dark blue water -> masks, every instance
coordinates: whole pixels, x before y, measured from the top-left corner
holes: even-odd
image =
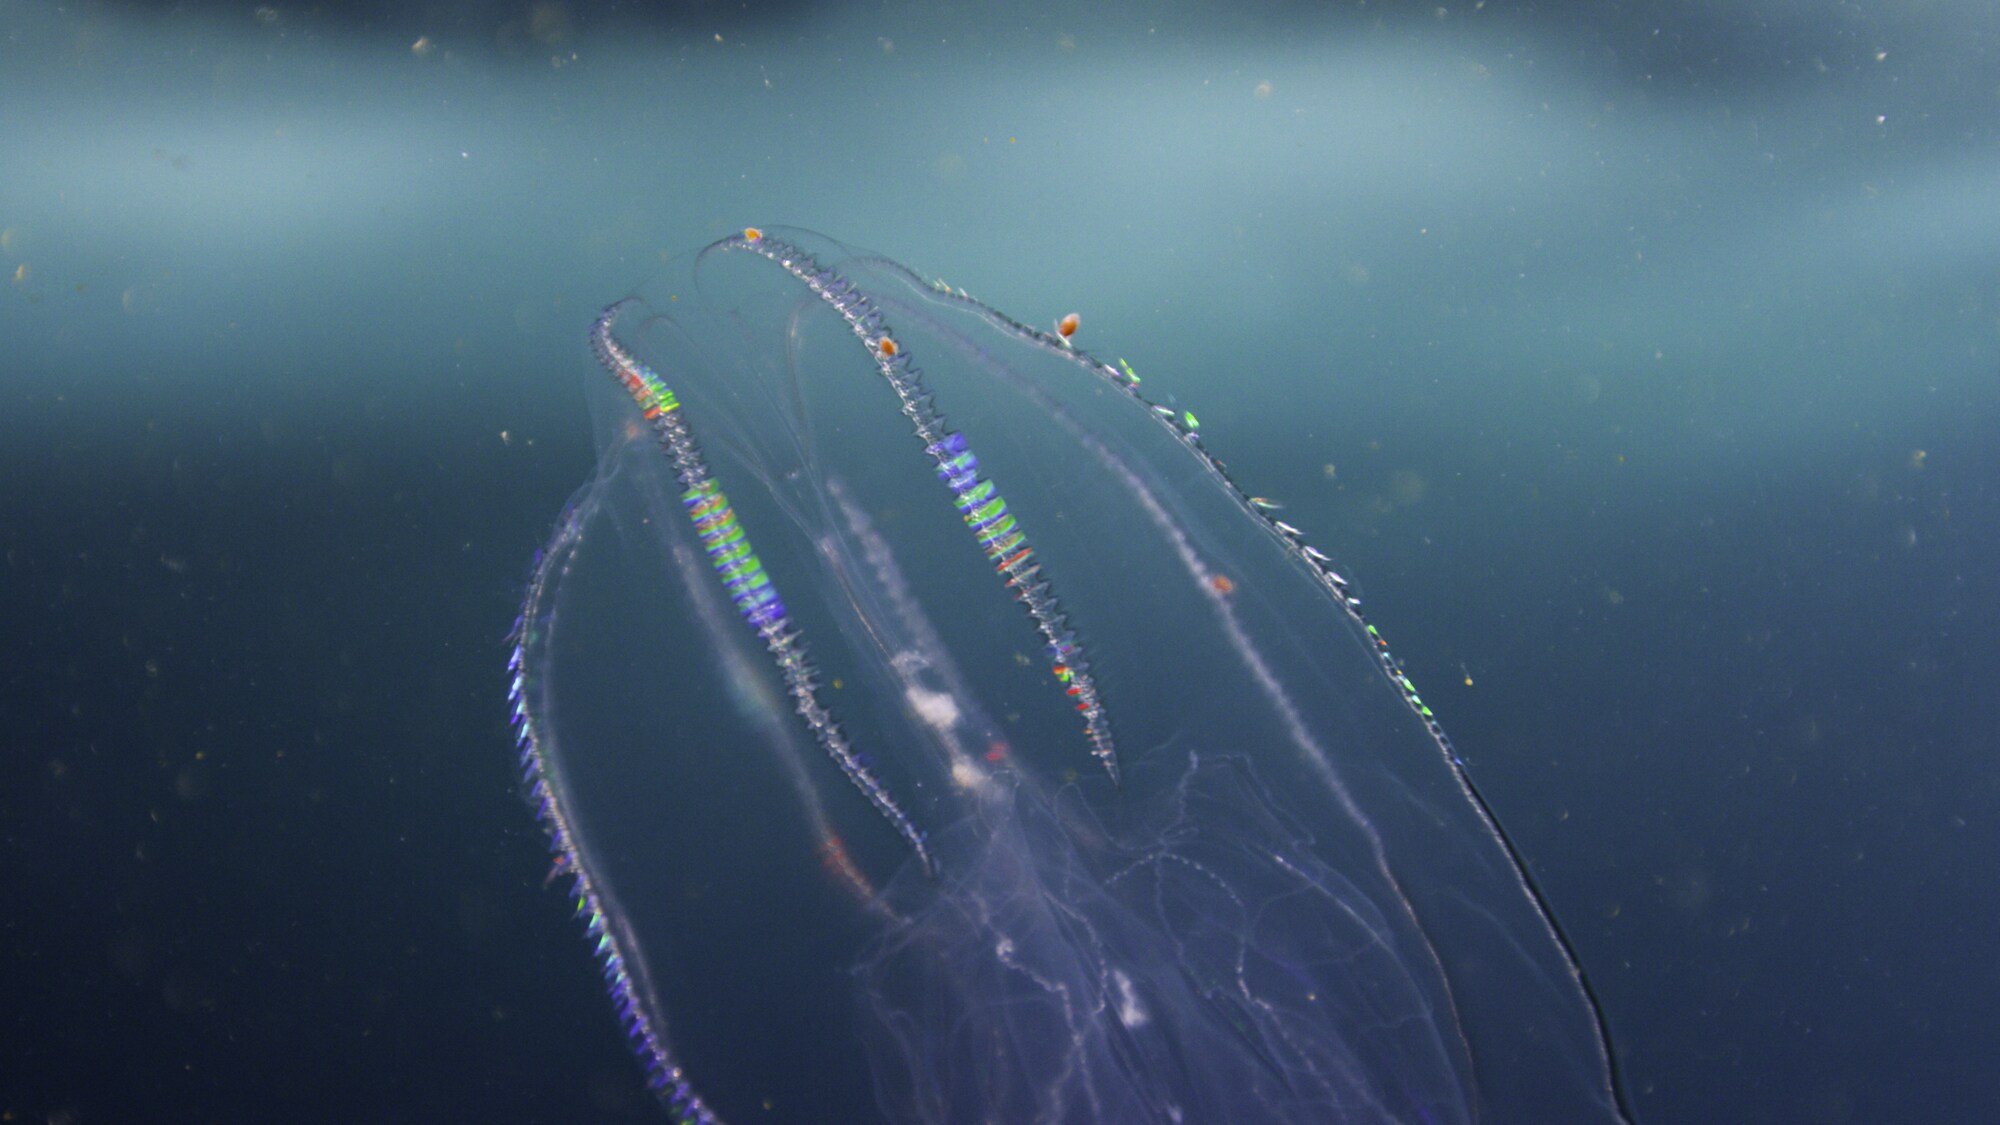
[[[61,1121],[657,1121],[518,789],[501,672],[530,557],[594,461],[584,394],[589,319],[679,253],[748,222],[795,221],[880,250],[1037,324],[1079,309],[1091,348],[1132,360],[1153,392],[1197,410],[1208,445],[1352,576],[1532,869],[1589,975],[1638,1121],[1989,1121],[2000,1109],[1990,1022],[1999,778],[1991,762],[2000,536],[2000,241],[1992,13],[1971,4],[1758,6],[1703,13],[1661,8],[1164,11],[1144,20],[1075,7],[954,17],[865,9],[660,17],[552,4],[518,12],[0,7],[0,712],[8,735],[0,794],[0,1113]]]

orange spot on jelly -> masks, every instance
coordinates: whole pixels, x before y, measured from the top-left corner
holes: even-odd
[[[1224,575],[1217,574],[1211,577],[1210,584],[1216,592],[1226,595],[1232,593],[1235,588],[1234,581]]]
[[[875,889],[867,878],[854,863],[840,837],[829,833],[823,837],[821,845],[821,859],[824,869],[841,880],[858,896],[865,900],[873,897]]]
[[[752,227],[746,227],[743,232],[743,236],[747,241],[754,242],[761,240],[763,233],[760,228]]]
[[[883,336],[876,341],[877,350],[885,357],[893,357],[899,353],[899,345],[891,337]]]
[[[1060,318],[1056,324],[1057,331],[1060,337],[1067,340],[1074,335],[1080,325],[1079,313],[1071,312]]]
[[[989,744],[984,757],[990,763],[998,763],[1006,759],[1008,752],[1007,744],[997,740]]]

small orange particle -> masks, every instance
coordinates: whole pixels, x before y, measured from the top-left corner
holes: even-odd
[[[747,241],[754,242],[761,240],[763,233],[760,228],[748,227],[743,230],[743,236]]]
[[[1066,341],[1074,335],[1080,325],[1079,313],[1071,312],[1060,318],[1056,324],[1057,331],[1060,337]]]
[[[899,345],[891,337],[883,336],[876,341],[876,347],[881,354],[886,357],[893,357],[899,353]]]
[[[1226,595],[1232,593],[1235,587],[1234,581],[1224,575],[1217,574],[1211,577],[1210,582],[1216,592]]]

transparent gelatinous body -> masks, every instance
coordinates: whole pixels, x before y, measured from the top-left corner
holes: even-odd
[[[749,231],[718,243],[598,321],[600,466],[543,551],[522,616],[514,682],[525,772],[604,966],[617,1007],[670,1113],[683,1120],[835,1122],[1618,1122],[1601,1026],[1557,933],[1431,715],[1324,557],[1237,488],[1202,446],[1193,417],[1152,407],[1132,374],[885,261],[800,232]]]

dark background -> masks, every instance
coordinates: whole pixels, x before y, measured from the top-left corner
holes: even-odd
[[[884,251],[1035,323],[1081,305],[1093,343],[1199,411],[1210,446],[1352,575],[1548,892],[1604,1004],[1640,1121],[1992,1121],[1998,772],[1993,670],[2000,665],[2000,234],[1994,15],[1983,5],[1493,5],[937,11],[821,7],[30,5],[0,1],[0,463],[0,1113],[23,1121],[655,1121],[517,785],[502,665],[529,558],[592,461],[583,397],[588,319],[676,253],[747,221],[797,221]]]

